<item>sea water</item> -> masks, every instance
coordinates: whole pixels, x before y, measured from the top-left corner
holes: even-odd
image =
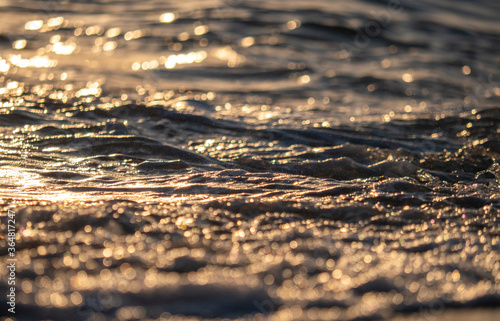
[[[435,321],[449,308],[486,308],[500,303],[500,165],[500,5],[494,1],[397,0],[335,1],[322,0],[216,1],[5,1],[0,2],[0,190],[2,206],[1,234],[7,238],[8,208],[15,213],[16,315],[7,313],[7,304],[2,304],[2,314],[18,320],[186,320],[190,319],[271,320],[378,320],[400,315]],[[2,263],[0,289],[8,291],[9,265]],[[7,239],[0,240],[3,262],[9,258]]]

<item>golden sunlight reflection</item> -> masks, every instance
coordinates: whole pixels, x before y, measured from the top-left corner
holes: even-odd
[[[3,60],[0,56],[0,72],[4,73],[8,72],[10,68],[10,64],[4,59]]]
[[[245,48],[249,47],[255,44],[255,40],[254,37],[246,37],[240,40],[240,45]]]
[[[43,25],[43,21],[41,20],[32,20],[34,21],[30,21],[25,24],[25,29],[27,30],[31,30],[31,31],[35,30],[39,30]]]
[[[289,30],[293,30],[300,27],[301,25],[301,21],[296,19],[297,20],[294,20],[288,21],[286,25]]]
[[[209,30],[208,26],[204,25],[201,25],[194,28],[194,34],[198,36],[202,35],[208,32]]]
[[[132,31],[129,31],[125,33],[124,38],[127,42],[128,41],[140,38],[146,35],[146,31],[144,30],[136,30]]]
[[[176,18],[176,14],[171,12],[169,12],[162,14],[160,17],[160,22],[166,23],[170,23],[174,21]]]
[[[111,38],[119,36],[121,32],[121,29],[116,27],[117,28],[112,28],[106,31],[106,37]]]
[[[72,54],[75,50],[76,48],[76,44],[74,43],[67,43],[67,44],[60,42],[56,42],[58,43],[53,44],[52,49],[53,52],[59,55],[68,55]]]
[[[225,47],[217,49],[214,52],[214,56],[219,59],[227,62],[227,66],[232,68],[236,67],[240,64],[245,61],[245,56],[241,55],[236,52],[229,46],[225,46]]]
[[[45,185],[40,176],[36,173],[25,170],[27,169],[16,167],[7,166],[0,168],[0,177],[2,177],[3,181],[8,184],[12,186],[29,188],[36,187],[40,187]]]
[[[171,55],[167,57],[162,56],[158,60],[154,60],[141,62],[134,62],[131,67],[133,71],[141,70],[151,70],[156,69],[160,66],[160,62],[166,69],[172,69],[179,65],[184,65],[189,64],[200,63],[206,59],[207,55],[206,51],[201,51],[191,52],[183,54]]]
[[[0,204],[6,214],[11,207],[19,214],[16,229],[19,308],[28,319],[41,310],[48,319],[94,309],[87,319],[100,320],[246,319],[256,321],[389,319],[394,313],[416,311],[441,300],[450,306],[487,305],[500,294],[500,265],[498,217],[498,98],[495,41],[481,35],[497,26],[492,17],[471,23],[470,29],[459,26],[460,18],[448,24],[441,8],[426,18],[431,28],[423,28],[409,12],[392,16],[382,32],[359,46],[358,32],[370,18],[379,1],[338,3],[326,0],[272,1],[163,1],[66,1],[59,9],[49,12],[31,0],[2,8],[0,75]],[[468,48],[477,43],[477,56],[456,50],[450,59],[446,48]],[[484,8],[466,16],[473,20],[489,13]],[[1,280],[9,272],[6,263],[0,266]],[[0,248],[8,237],[0,231]],[[344,46],[352,59],[340,56]],[[445,43],[434,37],[447,35]]]
[[[89,36],[96,35],[102,35],[104,31],[104,29],[103,27],[98,25],[93,25],[95,26],[90,26],[85,29],[85,35]]]
[[[24,91],[24,83],[20,83],[16,81],[7,81],[5,85],[5,87],[0,87],[0,94],[10,94],[14,96],[21,96]],[[5,102],[0,105],[1,106],[6,107],[10,107],[12,104],[7,103],[9,102]]]
[[[104,43],[103,47],[103,51],[109,51],[107,52],[115,50],[117,46],[117,43],[114,41],[110,41],[105,43]]]
[[[406,83],[411,83],[414,79],[413,75],[410,73],[404,73],[402,76],[403,81],[408,82]]]
[[[51,68],[57,66],[58,61],[50,59],[48,56],[36,56],[29,58],[24,58],[20,55],[12,55],[8,57],[9,62],[13,65],[22,68],[32,67],[37,68]]]
[[[22,40],[17,40],[13,42],[12,47],[17,50],[20,50],[25,48],[27,44],[27,41],[24,39],[20,39]]]
[[[171,69],[180,64],[186,64],[199,63],[206,59],[207,55],[206,51],[200,51],[196,52],[191,52],[186,54],[170,55],[166,60],[164,64],[166,69]]]
[[[77,97],[96,96],[96,97],[100,95],[102,91],[99,82],[88,82],[86,86],[86,87],[80,89],[76,92],[75,96]]]
[[[62,25],[64,21],[64,17],[57,17],[53,18],[50,18],[47,22],[47,26],[51,28],[55,28],[60,26]]]

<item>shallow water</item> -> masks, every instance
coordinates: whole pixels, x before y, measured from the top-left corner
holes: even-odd
[[[4,216],[9,208],[16,212],[17,304],[15,320],[144,320],[148,319],[331,320],[382,320],[395,316],[436,321],[448,309],[497,307],[500,300],[500,136],[500,38],[499,5],[490,1],[287,1],[139,1],[48,2],[3,0],[0,12],[0,150],[0,193]],[[7,292],[7,265],[0,266],[2,292]],[[2,259],[8,259],[7,241],[0,239]],[[7,219],[2,217],[2,235],[6,235]]]

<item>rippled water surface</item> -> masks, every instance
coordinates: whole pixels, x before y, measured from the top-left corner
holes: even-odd
[[[384,320],[389,318],[443,320],[449,309],[468,309],[449,318],[490,320],[482,314],[500,303],[500,19],[500,5],[494,1],[401,0],[331,1],[327,0],[249,1],[5,1],[0,1],[0,190],[2,209],[1,234],[7,235],[7,209],[16,212],[16,315],[6,313],[6,296],[0,298],[1,314],[16,320],[181,320],[203,319],[250,320]],[[8,267],[2,263],[0,289],[6,294]],[[0,239],[2,262],[8,258],[7,241]]]

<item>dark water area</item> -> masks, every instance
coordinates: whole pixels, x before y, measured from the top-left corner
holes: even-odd
[[[500,297],[500,3],[493,1],[398,0],[334,1],[323,0],[257,1],[0,1],[0,199],[1,205],[0,238],[0,319],[5,320],[390,320],[498,320]],[[16,314],[9,313],[9,260],[16,258]],[[9,248],[9,214],[15,216],[15,255]]]

